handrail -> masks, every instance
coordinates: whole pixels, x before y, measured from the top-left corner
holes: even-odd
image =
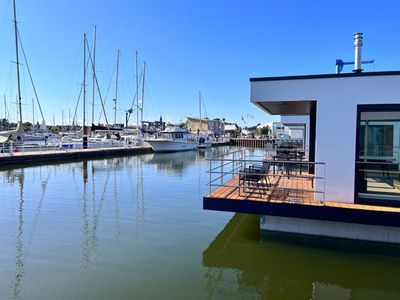
[[[247,162],[252,162],[252,163],[256,162],[261,163],[265,162],[274,163],[279,163],[298,164],[302,164],[307,165],[305,164],[312,165],[326,165],[326,163],[324,162],[319,162],[305,161],[285,160],[268,160],[270,159],[258,160],[244,159],[240,161]],[[230,158],[224,159],[214,159],[214,157],[210,158],[207,158],[207,160],[216,161],[237,161],[237,159],[228,159]]]
[[[291,178],[308,179],[321,179],[321,180],[325,179],[325,177],[319,176],[314,176],[300,175],[296,175],[290,174],[289,177]],[[263,175],[269,177],[280,177],[287,178],[288,176],[287,174],[276,174],[262,173],[258,173],[256,174]],[[207,175],[208,173],[215,174],[236,175],[239,173],[231,172],[214,172],[206,171]],[[379,170],[370,170],[373,171],[381,171]],[[253,174],[249,172],[245,174]],[[388,171],[383,171],[386,172]]]
[[[221,154],[207,159],[210,165],[208,170],[209,178],[208,185],[212,194],[212,188],[227,187],[240,190],[247,189],[252,193],[257,190],[262,191],[272,196],[271,192],[278,191],[274,197],[285,197],[293,199],[302,198],[309,194],[306,198],[311,199],[322,198],[325,202],[325,174],[326,162],[314,162],[299,160],[278,160],[268,159],[264,156],[256,155],[253,152],[246,149],[240,149],[226,154]],[[265,163],[269,164],[268,171],[262,170],[262,168]],[[257,171],[249,171],[252,165],[258,166]],[[238,178],[231,182],[234,178]]]

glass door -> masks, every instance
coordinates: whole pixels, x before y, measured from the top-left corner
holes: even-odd
[[[356,162],[355,201],[360,203],[400,205],[400,176],[399,165],[400,159],[399,155],[400,139],[400,105],[358,105]]]

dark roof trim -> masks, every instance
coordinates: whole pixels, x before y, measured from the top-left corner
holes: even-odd
[[[352,73],[330,74],[324,74],[304,75],[288,76],[266,77],[262,77],[250,78],[250,82],[265,81],[271,81],[290,80],[313,79],[337,78],[348,77],[353,77],[376,76],[381,76],[400,75],[400,71],[383,71],[379,72],[370,72]]]

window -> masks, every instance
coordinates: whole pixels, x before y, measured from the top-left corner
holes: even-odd
[[[399,169],[400,157],[399,151],[400,145],[400,105],[359,105],[357,116],[357,137],[356,160],[355,189],[355,201],[361,203],[381,204],[386,203],[400,205],[400,173]]]

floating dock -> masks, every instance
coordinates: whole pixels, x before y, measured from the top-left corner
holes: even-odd
[[[256,186],[251,193],[244,193],[240,191],[239,178],[235,177],[222,186],[217,188],[203,198],[203,208],[209,210],[256,214],[261,216],[260,229],[266,230],[334,237],[393,243],[400,243],[400,208],[356,204],[339,202],[317,201],[310,197],[297,198],[287,194],[286,196],[278,195],[279,191],[278,184],[288,186],[294,191],[310,188],[312,183],[308,180],[296,180],[280,177],[286,182],[272,183],[272,188],[260,194]]]
[[[5,153],[0,153],[0,166],[4,167],[4,166],[16,164],[32,164],[72,160],[81,159],[92,159],[118,156],[129,155],[152,153],[152,150],[150,146],[137,146],[133,147],[116,147],[104,148],[82,149],[66,149],[42,151],[21,152]]]
[[[203,199],[203,206],[204,210],[226,211],[230,212],[260,215],[260,230],[270,231],[359,240],[400,244],[400,207],[369,205],[345,202],[325,201],[325,164],[320,162],[298,161],[285,161],[271,160],[265,156],[258,158],[246,150],[238,150],[231,153],[210,158],[209,181],[210,191]]]

